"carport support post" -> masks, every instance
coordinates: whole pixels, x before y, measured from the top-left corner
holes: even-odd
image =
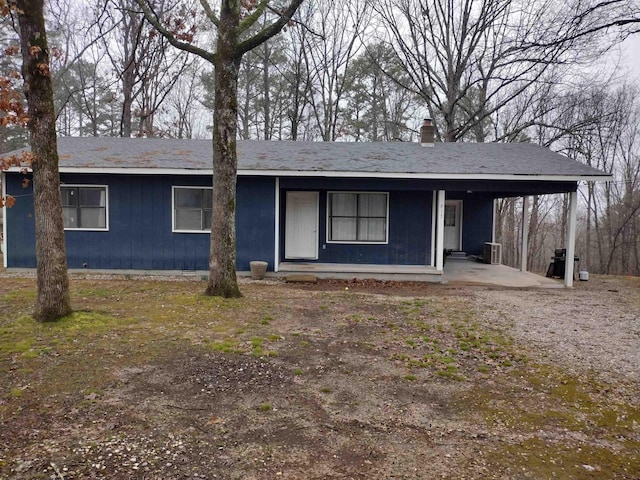
[[[437,195],[437,207],[436,230],[436,245],[435,249],[436,263],[436,271],[443,272],[444,262],[444,221],[445,199],[445,190],[438,190]]]
[[[520,271],[525,272],[527,271],[528,249],[529,220],[529,196],[524,196],[523,199],[522,221],[521,232],[521,262]]]
[[[569,193],[569,206],[567,228],[567,236],[564,284],[567,288],[573,287],[574,258],[575,254],[576,227],[577,221],[576,217],[577,215],[577,192],[575,191]]]

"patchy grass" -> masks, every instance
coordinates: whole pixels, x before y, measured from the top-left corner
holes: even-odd
[[[402,285],[375,286],[375,294],[368,294],[359,283],[338,283],[332,288],[244,283],[242,299],[226,300],[202,296],[203,282],[73,279],[72,299],[76,312],[56,323],[38,324],[29,316],[35,296],[33,280],[4,278],[0,292],[0,477],[10,479],[63,478],[192,478],[216,471],[221,478],[326,478],[337,475],[346,478],[414,478],[417,470],[426,478],[634,478],[640,470],[640,415],[637,385],[604,381],[593,373],[571,374],[561,366],[532,360],[527,345],[518,345],[507,332],[482,323],[464,294],[445,287],[421,287],[407,295]],[[638,301],[637,286],[631,280],[626,291],[630,304]]]
[[[511,440],[498,447],[494,446],[486,453],[491,464],[505,465],[504,475],[520,472],[530,478],[632,478],[640,471],[640,406],[613,395],[613,385],[607,385],[590,377],[568,375],[559,368],[547,365],[533,364],[511,371],[492,385],[477,385],[467,394],[464,406],[480,412],[489,430],[500,431]]]

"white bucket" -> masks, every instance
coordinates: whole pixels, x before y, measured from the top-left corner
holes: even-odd
[[[589,272],[585,270],[581,270],[580,272],[579,270],[579,280],[582,281],[588,281],[589,279]]]

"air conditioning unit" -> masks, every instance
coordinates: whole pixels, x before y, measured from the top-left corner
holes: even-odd
[[[490,264],[501,264],[501,244],[497,243],[487,242],[484,245],[483,258],[485,263]]]

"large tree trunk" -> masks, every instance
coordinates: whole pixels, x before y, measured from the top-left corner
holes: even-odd
[[[239,8],[229,7],[229,3],[222,2],[218,32],[218,39],[215,68],[215,86],[213,140],[213,204],[209,269],[209,281],[205,294],[230,298],[241,296],[236,277],[236,237],[235,224],[237,160],[236,143],[238,111],[237,93],[238,85],[238,76],[241,58],[235,54]]]
[[[53,96],[49,66],[49,59],[43,11],[43,0],[19,0],[17,4],[23,65],[22,70],[28,107],[30,139],[33,155],[33,175],[37,276],[37,296],[34,316],[39,321],[53,321],[71,312],[61,202],[59,190],[60,185]]]

